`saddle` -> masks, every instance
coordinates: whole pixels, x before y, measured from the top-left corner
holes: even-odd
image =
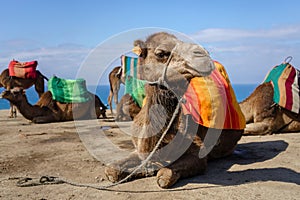
[[[234,91],[232,87],[227,73],[223,65],[216,61],[214,61],[215,68],[209,76],[203,77],[195,77],[191,80],[187,89],[183,97],[184,100],[182,104],[183,114],[190,114],[195,122],[208,128],[225,129],[229,129],[240,130],[245,128],[245,118],[240,108],[235,95]]]
[[[9,76],[21,78],[28,79],[36,79],[37,77],[36,69],[38,64],[38,62],[37,61],[21,62],[14,60],[12,60],[9,64],[9,68],[8,66],[9,72]]]
[[[300,114],[300,89],[299,91],[300,85],[300,71],[293,66],[289,63],[287,62],[283,62],[283,63],[272,68],[270,72],[266,75],[264,82],[271,82],[274,89],[274,94],[273,99],[274,103],[296,114]]]
[[[49,79],[48,84],[48,89],[52,94],[52,99],[62,103],[83,103],[91,100],[93,98],[87,89],[86,85],[86,81],[82,78],[73,80],[71,79],[67,79],[59,78],[55,76],[54,76]]]

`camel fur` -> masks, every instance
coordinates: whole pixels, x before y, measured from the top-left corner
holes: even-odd
[[[130,94],[126,94],[124,95],[123,95],[120,101],[117,105],[115,121],[132,121],[136,115],[140,112],[141,109],[134,100]]]
[[[4,69],[0,75],[0,87],[4,87],[7,90],[9,90],[15,87],[22,87],[23,89],[27,89],[34,85],[35,87],[36,92],[37,92],[40,98],[42,94],[43,94],[45,89],[44,86],[44,79],[48,80],[48,78],[44,76],[41,72],[37,70],[36,72],[37,74],[37,78],[35,79],[30,78],[26,79],[22,78],[14,77],[9,76],[9,69]],[[15,118],[17,116],[16,112],[16,108],[15,110],[12,104],[10,106],[10,116],[11,118]]]
[[[120,84],[123,83],[124,85],[124,80],[122,80],[121,75],[121,66],[118,66],[114,68],[109,74],[110,92],[108,98],[108,102],[111,112],[111,114],[113,114],[112,103],[113,99],[116,106],[117,104],[118,106],[118,93],[120,89]]]
[[[180,41],[173,35],[162,32],[149,36],[145,42],[140,40],[135,41],[134,45],[140,47],[142,51],[141,56],[143,60],[141,68],[144,78],[149,81],[155,81],[162,77],[166,62],[169,62],[165,80],[167,84],[156,83],[145,85],[146,97],[144,105],[134,119],[132,127],[132,140],[136,150],[126,158],[108,165],[105,170],[106,175],[109,180],[113,182],[117,182],[132,172],[135,167],[141,164],[154,148],[165,129],[167,133],[158,149],[148,163],[130,178],[132,179],[156,175],[157,184],[162,188],[168,188],[175,184],[179,179],[202,174],[207,170],[207,160],[231,155],[244,130],[227,130],[209,129],[195,123],[190,115],[184,115],[180,107],[168,131],[166,129],[179,103],[179,99],[185,92],[190,80],[194,77],[199,76],[205,76],[211,73],[214,68],[210,64],[210,58],[208,52],[201,47],[195,44],[191,44]],[[171,55],[172,48],[184,48],[180,53]],[[196,56],[197,60],[188,59],[192,56]],[[200,67],[195,69],[195,65],[201,63]],[[173,58],[169,60],[170,55]]]
[[[48,123],[55,122],[70,121],[76,119],[88,119],[99,118],[101,114],[106,119],[105,111],[106,113],[105,107],[106,108],[97,95],[91,94],[94,97],[90,101],[82,103],[63,103],[56,101],[52,99],[52,95],[50,91],[43,93],[38,101],[35,105],[31,105],[28,101],[24,91],[20,88],[15,88],[11,90],[6,90],[2,92],[1,97],[9,101],[18,108],[19,112],[27,119],[32,121],[34,123]]]
[[[290,132],[300,132],[300,116],[277,105],[273,103],[273,98],[274,90],[272,84],[269,82],[261,84],[254,90],[252,94],[240,103],[241,109],[245,116],[247,125],[245,129],[244,134],[251,135],[263,135],[275,133]]]

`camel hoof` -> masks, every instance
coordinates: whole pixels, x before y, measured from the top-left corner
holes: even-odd
[[[175,184],[180,177],[180,175],[168,168],[163,168],[159,170],[157,174],[157,184],[162,188],[168,188]]]

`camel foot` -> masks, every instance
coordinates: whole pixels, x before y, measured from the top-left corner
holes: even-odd
[[[109,181],[114,183],[118,181],[118,172],[115,170],[111,168],[105,168],[105,174],[107,178],[108,181],[109,179]]]
[[[106,177],[109,181],[114,183],[119,181],[125,177],[126,177],[127,174],[126,174],[119,169],[121,168],[114,166],[107,166],[105,169],[105,173]]]
[[[181,176],[177,173],[168,168],[163,168],[159,170],[157,174],[157,184],[162,188],[168,188],[175,184],[178,180],[180,177]]]

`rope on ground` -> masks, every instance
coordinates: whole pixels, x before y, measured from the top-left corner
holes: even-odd
[[[16,185],[19,187],[29,187],[43,185],[63,184],[67,184],[78,187],[84,187],[91,188],[99,190],[108,190],[108,188],[119,185],[120,184],[125,182],[130,178],[139,170],[147,164],[150,160],[159,147],[165,136],[169,130],[180,110],[180,104],[182,100],[181,98],[178,103],[170,121],[167,127],[161,136],[159,140],[154,148],[145,160],[142,161],[140,165],[135,168],[130,174],[123,179],[115,183],[105,186],[97,186],[89,184],[84,184],[73,182],[59,178],[60,177],[48,176],[43,176],[40,178],[23,178],[18,181]]]

